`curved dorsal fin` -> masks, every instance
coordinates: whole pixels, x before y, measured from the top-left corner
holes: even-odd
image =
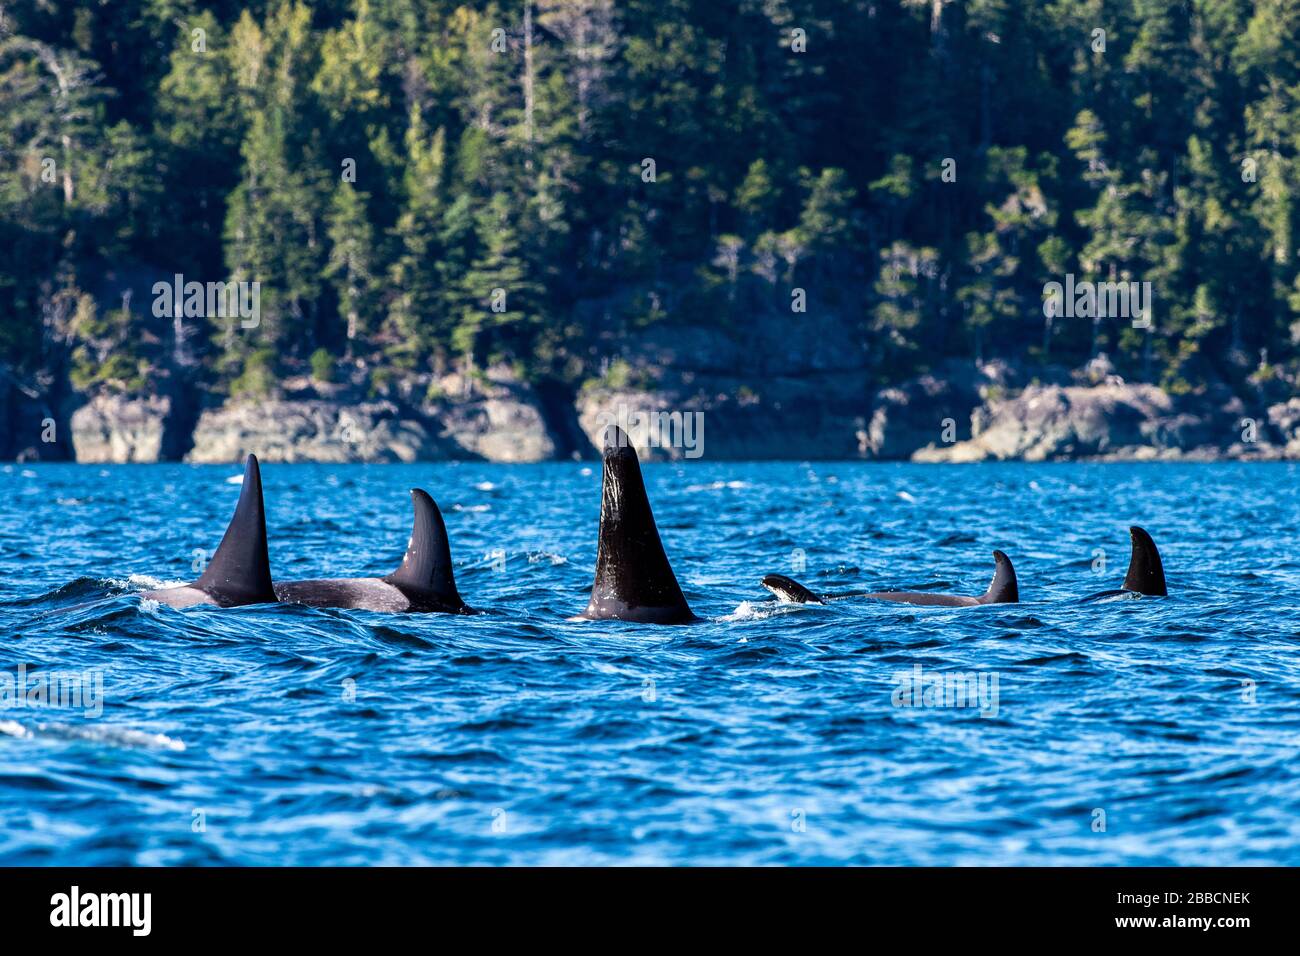
[[[1017,603],[1019,599],[1018,592],[1018,584],[1015,572],[1009,557],[1003,552],[999,550],[994,550],[993,554],[996,563],[995,574],[986,593],[979,599],[981,603],[987,604],[998,603]]]
[[[1167,596],[1166,583],[1160,554],[1151,536],[1142,528],[1133,525],[1130,529],[1131,541],[1131,560],[1122,587],[1126,590],[1150,596]]]
[[[589,604],[585,614],[589,618],[609,618],[650,623],[684,623],[695,619],[680,589],[661,542],[648,499],[636,451],[623,431],[616,426],[610,426],[604,435],[602,489],[596,573]]]
[[[259,465],[255,456],[250,454],[247,459],[240,495],[235,511],[219,546],[202,575],[192,586],[209,594],[224,606],[276,602],[269,563],[263,499]]]
[[[463,602],[456,588],[448,538],[443,518],[434,500],[422,489],[412,489],[410,493],[414,509],[414,523],[406,553],[399,568],[384,579],[389,583],[433,596],[446,603],[463,607]]]

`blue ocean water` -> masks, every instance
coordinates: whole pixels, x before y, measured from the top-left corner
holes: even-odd
[[[0,692],[14,688],[0,703],[0,864],[1300,864],[1300,511],[1295,464],[1225,464],[924,466],[856,463],[649,464],[644,471],[661,533],[689,601],[705,622],[673,628],[567,620],[585,606],[594,569],[600,464],[513,466],[462,463],[403,466],[264,465],[273,572],[278,579],[387,573],[398,565],[410,528],[409,487],[430,490],[446,515],[462,595],[485,613],[474,617],[409,616],[277,606],[177,611],[140,600],[143,588],[193,579],[194,550],[215,548],[238,497],[238,467],[17,465],[0,467]],[[991,576],[994,546],[1013,557],[1023,604],[952,609],[847,601],[820,607],[776,604],[757,584],[763,572],[786,572],[821,590],[927,586],[980,594]],[[1123,580],[1130,523],[1150,529],[1163,552],[1171,597],[1081,604],[1076,599]],[[922,675],[971,675],[988,694],[980,707],[931,706],[898,690],[919,665]],[[19,681],[82,674],[90,694],[55,705],[16,699]]]

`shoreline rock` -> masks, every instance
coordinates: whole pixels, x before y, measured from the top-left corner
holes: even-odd
[[[864,456],[870,380],[866,353],[847,322],[831,311],[817,315],[801,315],[794,329],[787,320],[758,322],[734,331],[670,325],[655,326],[610,344],[605,375],[586,383],[576,397],[577,420],[590,445],[599,448],[607,424],[622,425],[642,457],[651,460],[850,459]],[[666,414],[667,440],[649,440],[662,429],[625,427],[626,418]]]
[[[547,422],[541,401],[535,393],[503,368],[490,368],[483,376],[468,380],[459,374],[446,375],[436,383],[440,398],[425,405],[420,412],[433,424],[439,439],[453,451],[447,456],[506,463],[545,461],[558,457],[560,445]]]
[[[1251,416],[1240,398],[1220,392],[1176,399],[1150,384],[1127,384],[1111,375],[1097,385],[1031,385],[1014,395],[987,399],[971,411],[970,439],[918,449],[912,456],[912,461],[959,463],[987,461],[1023,461],[1276,460],[1299,457],[1300,442],[1278,444],[1281,426],[1273,426],[1273,421],[1300,425],[1300,401],[1293,416],[1289,406],[1275,406],[1276,414]]]
[[[1261,393],[1248,403],[1222,386],[1176,398],[1149,384],[1124,383],[1101,355],[1079,370],[1042,367],[1028,383],[1025,370],[1002,363],[949,363],[914,379],[873,390],[864,359],[847,337],[836,341],[833,324],[799,353],[768,354],[777,344],[736,341],[720,333],[675,335],[671,329],[658,328],[621,347],[637,359],[608,358],[605,373],[574,394],[558,383],[536,386],[522,381],[505,365],[474,373],[408,377],[376,397],[362,379],[333,386],[303,378],[285,382],[282,398],[230,401],[201,411],[171,395],[135,398],[106,394],[93,396],[70,416],[71,449],[80,463],[117,463],[184,459],[196,463],[235,463],[251,452],[270,462],[403,462],[457,460],[530,462],[596,456],[606,424],[621,424],[647,460],[877,460],[952,463],[1000,461],[1300,460],[1300,395],[1268,403]],[[636,416],[661,416],[667,442],[652,439]],[[745,378],[728,370],[747,366]]]
[[[406,392],[421,391],[426,397],[419,402],[401,397],[362,399],[359,388],[294,380],[286,383],[287,397],[262,401],[232,401],[201,412],[193,433],[193,447],[185,459],[197,463],[239,462],[249,452],[268,462],[405,462],[455,460],[484,460],[498,462],[531,462],[557,458],[559,449],[536,393],[501,366],[470,377],[455,373],[436,379],[407,382]]]
[[[73,413],[70,420],[71,438],[75,460],[81,463],[112,464],[157,462],[168,456],[173,406],[170,397],[162,396],[134,399],[101,393]]]
[[[194,445],[185,460],[195,463],[235,463],[251,452],[265,462],[408,462],[446,458],[437,449],[427,430],[420,422],[402,417],[396,405],[388,401],[351,404],[318,399],[231,403],[201,412],[194,431]]]
[[[687,381],[671,380],[638,387],[592,387],[581,392],[577,400],[578,422],[593,447],[599,447],[608,424],[618,424],[628,435],[643,460],[849,459],[861,457],[865,422],[865,404],[834,396],[844,394],[838,387],[861,388],[863,384],[850,374],[812,378],[772,378],[755,387],[735,379],[698,375]]]

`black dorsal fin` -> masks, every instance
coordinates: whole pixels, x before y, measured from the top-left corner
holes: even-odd
[[[1133,525],[1130,529],[1131,539],[1131,560],[1122,587],[1126,590],[1150,596],[1167,596],[1166,583],[1160,554],[1151,536],[1142,528]]]
[[[604,437],[602,491],[596,575],[586,616],[652,623],[684,623],[695,619],[680,589],[661,542],[648,499],[637,454],[624,432],[616,426],[609,426]]]
[[[981,603],[987,604],[1000,603],[1017,603],[1019,600],[1017,579],[1014,568],[1008,556],[1000,550],[993,550],[996,565],[994,577],[986,593],[979,599]]]
[[[250,454],[247,459],[238,503],[221,543],[194,587],[207,593],[223,606],[276,602],[270,572],[262,488],[259,465],[255,456]]]
[[[414,509],[414,522],[406,553],[399,568],[384,579],[393,585],[412,590],[451,606],[462,607],[463,603],[456,587],[448,537],[444,521],[439,509],[431,496],[421,489],[412,489],[410,493]]]

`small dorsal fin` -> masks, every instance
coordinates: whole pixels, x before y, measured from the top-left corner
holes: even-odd
[[[1150,596],[1167,596],[1167,588],[1160,554],[1151,536],[1142,528],[1133,525],[1130,529],[1131,541],[1131,560],[1122,587],[1126,590]]]
[[[994,577],[987,591],[979,600],[982,604],[1005,603],[1017,603],[1019,599],[1017,578],[1012,564],[1008,556],[1000,550],[993,550],[996,565]]]
[[[414,510],[414,523],[406,553],[399,568],[384,579],[393,585],[435,597],[440,601],[453,606],[464,606],[456,587],[448,537],[443,518],[438,507],[429,494],[419,488],[410,491]]]
[[[221,543],[201,576],[192,586],[209,594],[223,606],[276,602],[269,563],[264,507],[259,465],[255,456],[250,454],[247,461],[238,503]]]
[[[662,545],[648,499],[636,451],[625,433],[611,424],[604,435],[603,453],[602,494],[596,573],[586,617],[594,619],[610,618],[649,623],[683,623],[696,620],[681,590]]]

